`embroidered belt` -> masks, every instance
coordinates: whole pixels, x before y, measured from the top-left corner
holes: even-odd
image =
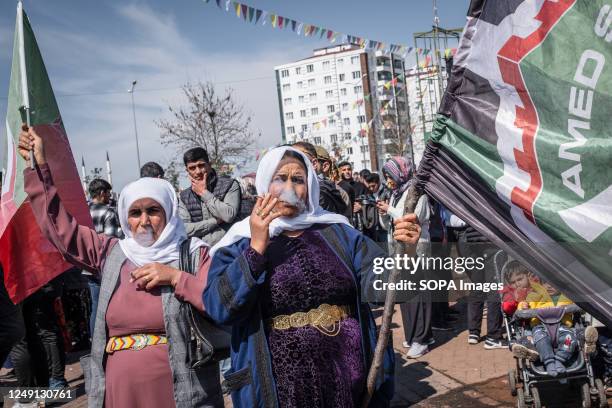
[[[271,328],[278,330],[286,330],[290,328],[297,328],[309,325],[314,327],[324,334],[330,336],[338,335],[340,328],[339,322],[350,315],[350,311],[349,306],[343,305],[342,306],[325,304],[319,306],[306,312],[297,312],[290,315],[278,315],[270,320]]]
[[[140,350],[147,346],[150,346],[160,344],[167,344],[168,340],[165,335],[145,334],[135,334],[131,335],[118,337],[111,337],[108,341],[106,347],[106,352],[110,354],[116,351],[129,349],[134,350]]]

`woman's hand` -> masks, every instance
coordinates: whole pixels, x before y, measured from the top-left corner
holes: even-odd
[[[263,255],[269,243],[269,226],[272,221],[282,215],[279,211],[275,211],[274,208],[279,199],[271,197],[270,193],[267,193],[264,198],[258,197],[249,220],[251,233],[251,247],[260,254]]]
[[[385,201],[377,201],[376,205],[380,214],[383,215],[385,215],[388,211],[389,207],[389,203]]]
[[[416,214],[407,214],[402,217],[395,220],[394,222],[395,228],[393,238],[398,241],[406,243],[410,245],[415,245],[418,241],[420,237],[421,233],[421,228],[418,223],[418,219]]]
[[[182,272],[179,270],[164,264],[156,263],[149,263],[131,272],[131,277],[130,282],[136,282],[139,289],[143,289],[150,290],[158,286],[170,285],[174,287],[178,284],[179,279]]]
[[[26,124],[22,124],[22,130],[19,137],[18,150],[20,155],[26,162],[29,168],[31,166],[30,159],[30,151],[33,151],[35,159],[38,165],[46,164],[46,159],[44,149],[44,144],[42,138],[39,137],[32,127],[28,127]]]

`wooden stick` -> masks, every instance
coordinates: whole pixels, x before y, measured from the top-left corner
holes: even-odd
[[[362,408],[367,408],[375,390],[376,380],[381,370],[385,351],[391,334],[391,324],[395,303],[396,294],[394,290],[387,290],[385,301],[381,327],[377,341],[372,363],[368,375],[366,393],[362,402]],[[405,203],[404,210],[404,214],[414,213],[415,208],[421,194],[417,190],[414,184],[409,189]],[[397,283],[399,276],[399,270],[394,267],[389,276],[389,283]],[[401,253],[412,255],[412,248],[408,245],[402,242],[401,249]]]

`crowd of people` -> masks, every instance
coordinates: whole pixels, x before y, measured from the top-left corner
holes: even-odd
[[[336,162],[323,147],[302,142],[270,149],[261,160],[253,183],[217,172],[201,146],[185,151],[183,160],[190,187],[177,192],[164,178],[164,168],[152,161],[141,167],[140,178],[124,187],[115,203],[111,184],[99,178],[88,185],[89,205],[95,229],[78,224],[62,204],[45,157],[44,144],[34,131],[24,127],[19,144],[20,155],[29,163],[23,178],[34,216],[45,236],[72,265],[88,288],[88,338],[92,350],[81,360],[90,407],[162,407],[223,406],[223,393],[231,393],[234,407],[271,406],[296,407],[352,407],[360,405],[378,334],[370,303],[373,259],[401,254],[409,243],[410,256],[484,256],[485,269],[468,271],[471,281],[495,280],[494,255],[499,251],[478,232],[424,193],[411,214],[403,210],[414,178],[414,164],[401,156],[387,159],[380,172],[366,170],[356,173],[350,162]],[[0,284],[0,364],[9,358],[20,386],[65,387],[65,342],[70,345],[62,312],[62,274],[17,306],[10,303],[4,286]],[[517,260],[508,260],[499,272],[506,285],[503,296],[474,291],[467,295],[468,343],[488,350],[509,347],[503,331],[503,313],[569,304],[570,300],[526,270]],[[554,340],[537,318],[530,322],[528,335],[510,344],[517,358],[540,359],[554,375],[562,374],[579,341],[602,360],[602,375],[612,379],[612,335],[607,327],[589,328],[576,334],[568,317]],[[449,304],[448,291],[419,291],[400,305],[406,358],[420,358],[435,344],[435,332],[452,330],[459,313]],[[388,407],[394,392],[394,347],[389,343],[370,406]],[[453,270],[440,269],[432,271],[418,270],[411,279],[453,279]],[[480,333],[486,304],[486,335]],[[206,338],[212,328],[223,335]],[[30,151],[37,165],[30,170]]]

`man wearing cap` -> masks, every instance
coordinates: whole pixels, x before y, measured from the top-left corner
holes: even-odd
[[[299,150],[307,156],[311,161],[318,177],[320,190],[319,201],[320,206],[325,210],[339,214],[346,215],[347,205],[343,199],[342,194],[334,183],[325,177],[325,172],[329,173],[331,166],[331,160],[326,150],[321,147],[317,147],[307,142],[300,141],[291,146]]]

